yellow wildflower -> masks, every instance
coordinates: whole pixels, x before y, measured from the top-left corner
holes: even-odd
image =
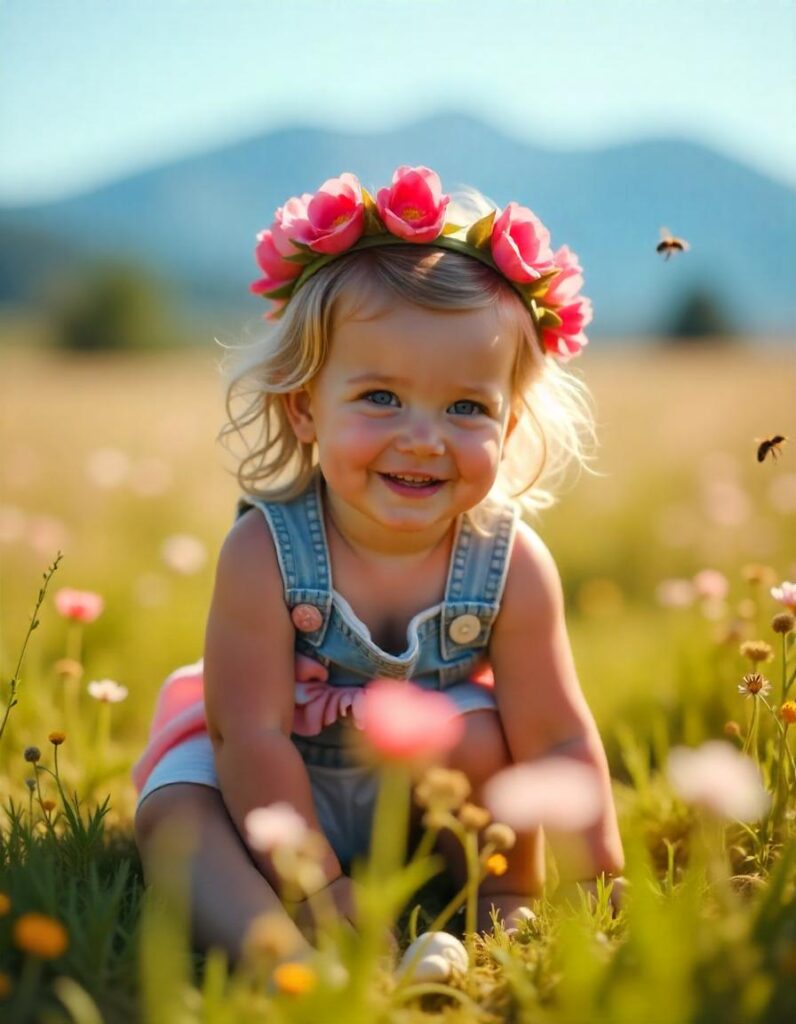
[[[21,951],[44,960],[54,959],[62,955],[68,947],[69,943],[67,931],[61,922],[49,916],[35,912],[29,912],[18,918],[13,927],[13,942]]]
[[[11,978],[6,972],[0,970],[0,999],[4,999],[11,993],[13,986]]]
[[[277,966],[273,973],[273,981],[277,990],[283,993],[291,995],[301,995],[312,990],[316,985],[317,977],[313,969],[306,964],[299,962],[287,962]]]
[[[50,733],[48,737],[49,742],[56,746],[63,744],[66,738],[66,734],[62,731],[58,730]]]
[[[787,725],[796,724],[796,701],[790,700],[782,704],[779,710],[780,716]]]
[[[56,807],[56,801],[51,799],[43,799],[41,802],[42,809],[47,813],[53,811]]]
[[[488,874],[500,877],[507,872],[508,866],[508,861],[504,854],[500,853],[494,853],[486,859],[485,864]]]
[[[0,917],[7,915],[9,913],[11,906],[11,901],[9,896],[0,890]]]

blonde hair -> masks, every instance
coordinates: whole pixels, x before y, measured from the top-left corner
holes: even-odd
[[[587,469],[596,443],[590,395],[582,379],[543,353],[530,313],[518,295],[500,275],[471,257],[431,246],[399,244],[346,253],[310,277],[289,301],[280,320],[257,342],[233,349],[223,366],[228,378],[226,401],[227,420],[217,437],[230,451],[234,437],[243,442],[244,452],[238,457],[237,478],[242,490],[253,497],[287,502],[306,488],[317,464],[316,446],[298,441],[289,422],[281,396],[309,384],[325,363],[334,327],[344,307],[346,316],[355,316],[361,303],[354,300],[377,292],[431,310],[475,310],[494,306],[510,330],[517,331],[519,345],[513,373],[516,427],[507,442],[490,497],[505,501],[516,500],[527,514],[552,505],[570,465]],[[446,219],[463,224],[471,223],[496,206],[474,189],[462,188],[453,196]]]

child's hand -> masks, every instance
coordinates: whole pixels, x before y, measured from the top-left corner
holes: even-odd
[[[352,884],[352,880],[347,875],[343,874],[331,882],[322,890],[320,895],[316,893],[316,900],[322,900],[327,904],[331,902],[337,914],[353,928],[356,929],[356,912]],[[304,899],[288,905],[293,914],[295,922],[304,935],[313,941],[317,924],[316,915],[312,907],[313,897],[308,897]]]

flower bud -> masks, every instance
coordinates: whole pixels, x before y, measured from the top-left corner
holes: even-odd
[[[30,746],[25,748],[23,756],[26,761],[34,764],[40,760],[41,756],[41,752],[39,748],[35,746]]]
[[[468,802],[460,808],[458,817],[465,828],[477,831],[487,826],[491,819],[491,815],[488,810]]]
[[[498,851],[503,851],[512,849],[516,843],[516,834],[511,827],[503,823],[497,822],[491,824],[485,829],[483,838],[485,842],[490,844]]]
[[[781,612],[774,616],[771,623],[773,631],[779,634],[786,635],[793,631],[796,620],[791,612]]]

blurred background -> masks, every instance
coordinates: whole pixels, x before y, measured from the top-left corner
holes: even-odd
[[[107,599],[86,656],[88,674],[118,678],[132,690],[122,734],[140,747],[155,688],[169,669],[200,654],[215,553],[232,519],[237,486],[214,439],[223,419],[222,346],[244,344],[263,330],[263,301],[249,294],[256,232],[270,224],[277,204],[349,169],[370,189],[386,184],[398,164],[425,164],[437,170],[446,189],[474,185],[500,206],[513,199],[531,207],[551,229],[554,247],[566,243],[580,255],[595,313],[590,345],[574,367],[594,393],[601,444],[592,474],[582,474],[537,524],[561,565],[578,662],[602,726],[624,701],[659,700],[677,691],[671,628],[687,606],[706,636],[729,637],[746,592],[742,566],[762,562],[775,579],[796,577],[796,444],[758,463],[757,438],[796,435],[796,17],[792,0],[605,0],[180,0],[0,0],[0,579],[3,597],[0,663],[10,673],[41,570],[60,547],[66,555],[56,584],[96,590]],[[690,582],[704,567],[722,572],[729,582],[720,597],[708,604]],[[56,629],[29,654],[45,676],[63,649]],[[691,245],[667,261],[656,250],[662,226]]]

